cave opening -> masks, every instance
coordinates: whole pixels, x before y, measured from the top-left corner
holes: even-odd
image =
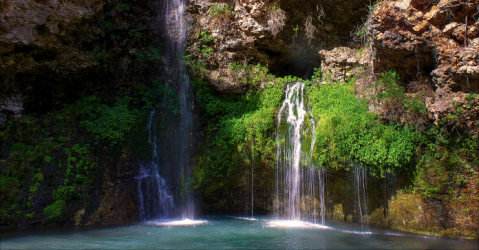
[[[302,53],[298,53],[294,55],[288,54],[283,54],[278,57],[274,64],[270,65],[270,72],[280,77],[290,76],[294,76],[304,80],[311,80],[315,68],[319,68],[321,65],[320,61],[319,54],[312,51],[305,51]]]

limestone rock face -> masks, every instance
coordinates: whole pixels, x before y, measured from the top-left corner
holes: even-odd
[[[91,0],[75,1],[74,3],[55,0],[36,1],[30,0],[5,0],[0,5],[0,82],[2,86],[0,94],[2,95],[0,109],[1,119],[0,126],[4,126],[7,118],[20,118],[24,107],[23,102],[28,95],[26,89],[33,84],[33,80],[21,81],[19,75],[41,75],[46,71],[51,72],[50,77],[64,77],[84,69],[98,65],[93,53],[85,53],[82,48],[82,42],[87,42],[95,32],[89,29],[87,24],[93,22],[95,17],[103,7],[106,1],[98,0]],[[20,94],[24,97],[19,98]]]
[[[103,8],[104,1],[98,0],[92,0],[78,1],[74,3],[61,3],[57,0],[43,1],[22,0],[16,1],[7,1],[3,5],[0,15],[0,43],[2,47],[1,53],[0,72],[7,72],[11,73],[31,71],[40,67],[48,60],[48,67],[52,68],[56,68],[63,73],[67,73],[78,68],[82,68],[90,66],[92,60],[85,54],[71,46],[77,38],[87,38],[91,31],[86,28],[79,27],[84,19],[90,19]],[[78,33],[72,37],[72,32]],[[43,55],[49,53],[51,55]]]
[[[407,87],[413,81],[432,81],[434,91],[434,95],[426,100],[427,108],[436,123],[451,114],[458,114],[454,122],[467,129],[472,129],[479,126],[479,99],[473,95],[479,93],[479,77],[478,64],[479,50],[477,32],[479,23],[474,16],[478,14],[479,3],[475,1],[443,0],[434,2],[419,0],[404,0],[400,1],[385,1],[379,4],[370,17],[370,31],[375,52],[374,67],[375,72],[383,72],[389,70],[397,70]]]
[[[366,5],[370,1],[345,1],[331,0],[321,1],[299,0],[293,1],[255,0],[221,1],[201,0],[192,0],[189,9],[192,26],[188,48],[193,58],[206,63],[205,71],[201,73],[217,90],[226,93],[243,93],[247,84],[235,81],[235,76],[231,74],[230,66],[234,63],[248,65],[260,63],[268,68],[270,73],[281,76],[288,75],[294,75],[303,78],[310,78],[313,68],[320,67],[320,56],[317,52],[322,49],[331,49],[336,46],[349,44],[350,40],[350,32],[362,24],[361,18],[367,15]],[[205,42],[204,35],[212,35],[213,41]],[[206,47],[212,50],[208,56],[201,52]],[[229,11],[219,11],[227,8]]]
[[[341,82],[347,80],[347,78],[358,74],[357,73],[358,67],[371,66],[372,61],[371,60],[369,51],[360,51],[354,50],[348,47],[338,47],[330,51],[326,50],[320,50],[321,60],[321,65],[322,73],[329,77],[332,81],[336,81]]]
[[[49,0],[8,0],[0,2],[0,100],[15,98],[18,94],[22,96],[24,112],[46,113],[57,103],[71,103],[85,95],[91,95],[91,91],[98,91],[100,86],[119,87],[119,82],[110,81],[116,76],[123,75],[120,79],[128,79],[133,74],[138,73],[137,61],[139,54],[151,58],[152,54],[148,47],[153,45],[156,50],[162,26],[156,25],[159,13],[157,5],[162,5],[163,1],[156,1],[155,7],[151,1],[130,1],[130,5],[102,0],[83,0],[71,1]],[[13,118],[12,112],[0,108],[3,119]],[[92,84],[100,80],[103,84]]]

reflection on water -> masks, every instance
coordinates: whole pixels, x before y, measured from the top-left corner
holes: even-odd
[[[2,233],[0,244],[0,249],[144,249],[208,249],[231,248],[266,249],[410,249],[477,249],[478,241],[466,240],[455,240],[421,236],[376,228],[371,228],[366,232],[362,232],[359,225],[340,222],[330,222],[328,227],[319,227],[314,224],[305,222],[294,222],[274,221],[264,217],[257,217],[255,221],[225,217],[206,217],[207,220],[195,221],[153,221],[132,226],[97,228],[65,229],[67,228],[44,229],[18,233]],[[291,227],[296,223],[297,227]],[[269,225],[280,225],[274,227]]]

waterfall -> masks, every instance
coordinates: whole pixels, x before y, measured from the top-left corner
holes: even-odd
[[[135,178],[137,182],[137,193],[139,201],[139,217],[141,221],[156,219],[170,218],[176,215],[176,208],[172,197],[168,192],[168,188],[164,179],[160,176],[157,161],[156,123],[155,118],[156,112],[154,108],[149,114],[148,121],[146,128],[148,132],[148,142],[150,143],[152,150],[152,162],[145,164],[140,162],[140,174]]]
[[[171,144],[172,160],[176,163],[175,170],[178,180],[176,180],[178,185],[176,194],[181,201],[181,217],[184,219],[193,219],[195,214],[195,210],[191,180],[192,150],[192,137],[194,133],[193,121],[194,94],[191,88],[190,80],[183,59],[186,52],[187,27],[184,15],[186,10],[187,0],[166,0],[166,21],[168,38],[168,57],[170,60],[170,67],[174,72],[173,79],[177,81],[178,85],[178,95],[180,106],[179,124],[175,132],[176,140]]]
[[[356,195],[356,205],[358,218],[360,221],[362,229],[368,224],[367,217],[368,219],[368,214],[367,191],[367,169],[362,167],[361,165],[356,165],[355,163],[354,168],[354,187]]]
[[[138,194],[140,218],[144,220],[179,217],[183,219],[194,219],[195,209],[193,199],[193,190],[191,182],[191,169],[193,158],[192,152],[194,131],[193,120],[194,95],[183,59],[186,52],[187,28],[184,16],[187,4],[187,0],[165,0],[162,16],[164,23],[164,33],[166,37],[166,86],[176,86],[179,114],[169,114],[166,119],[161,137],[157,136],[157,114],[154,108],[148,118],[147,130],[149,134],[148,139],[152,152],[152,161],[147,164],[141,164],[140,173],[136,178],[138,182]],[[168,114],[169,110],[161,110]]]
[[[316,218],[320,218],[323,226],[325,222],[325,180],[326,173],[321,166],[317,167],[311,163],[313,150],[315,139],[314,135],[315,125],[313,117],[310,111],[305,108],[305,83],[301,82],[297,82],[287,87],[284,101],[278,113],[277,122],[277,137],[276,135],[277,146],[276,197],[274,206],[278,217],[284,218],[288,220],[299,221],[303,215],[316,222]]]
[[[255,217],[254,216],[254,139],[253,137],[252,144],[251,154],[252,156],[251,173],[251,218]]]

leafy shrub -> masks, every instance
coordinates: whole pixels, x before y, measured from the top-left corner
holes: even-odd
[[[316,85],[310,88],[309,96],[313,114],[317,122],[315,158],[320,165],[335,167],[339,163],[348,163],[353,160],[371,167],[374,172],[381,174],[393,168],[405,167],[413,161],[416,152],[418,137],[415,131],[408,127],[382,125],[379,117],[375,114],[368,111],[366,100],[359,100],[354,93],[355,87],[353,79],[345,84],[334,84]]]
[[[45,155],[44,160],[46,163],[49,163],[54,159],[50,156],[46,156]]]
[[[219,3],[211,6],[208,12],[213,24],[217,26],[221,29],[224,29],[230,25],[230,18],[234,16],[234,14],[233,7],[225,3]]]
[[[214,95],[205,83],[197,78],[196,83],[198,101],[205,119],[209,121],[205,128],[208,137],[200,150],[204,151],[200,155],[194,171],[196,186],[210,185],[210,192],[221,186],[212,185],[211,182],[223,183],[228,180],[222,178],[235,174],[245,163],[249,164],[251,157],[261,158],[262,164],[273,166],[275,162],[275,143],[272,135],[276,128],[276,117],[277,109],[284,94],[284,85],[279,81],[275,84],[245,95],[235,97]]]
[[[113,107],[104,104],[90,103],[89,110],[87,111],[88,119],[82,122],[82,124],[87,130],[96,134],[102,139],[109,141],[112,146],[126,141],[129,133],[138,120],[139,110],[130,108],[129,101],[130,103],[129,97],[122,100],[118,100]]]
[[[192,48],[188,48],[188,55],[185,55],[184,60],[185,64],[189,66],[193,73],[198,76],[203,77],[207,75],[209,67],[213,64],[212,58],[214,51],[210,43],[214,41],[214,37],[210,34],[203,31],[196,33],[198,38],[199,44],[194,44]]]
[[[260,64],[253,65],[245,63],[235,62],[229,66],[230,71],[233,76],[233,81],[238,82],[243,84],[254,85],[252,86],[268,81],[268,69]]]
[[[52,204],[43,209],[44,216],[49,219],[54,219],[60,217],[63,212],[64,206],[65,208],[66,202],[63,200],[58,200],[54,203]]]
[[[379,98],[380,106],[383,115],[391,121],[398,122],[403,118],[406,118],[406,121],[413,121],[418,122],[420,115],[427,110],[426,105],[418,98],[407,96],[403,87],[399,85],[399,75],[394,71],[389,71],[382,74],[380,79],[377,81],[376,88],[378,89],[377,98]]]
[[[210,7],[209,11],[208,11],[210,16],[213,17],[220,19],[225,19],[233,15],[234,14],[232,6],[223,3],[221,4],[215,4]]]
[[[33,213],[29,213],[25,215],[25,218],[28,219],[32,219],[35,213],[36,212],[31,212]]]

